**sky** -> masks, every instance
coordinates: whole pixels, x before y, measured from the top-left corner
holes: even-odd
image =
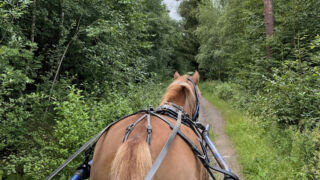
[[[178,14],[177,9],[178,11],[178,7],[182,0],[163,0],[163,3],[166,4],[167,7],[170,12],[169,14],[171,18],[176,20],[180,20],[183,18]]]

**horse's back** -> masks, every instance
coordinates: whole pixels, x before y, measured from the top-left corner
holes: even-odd
[[[159,154],[166,142],[172,130],[170,128],[165,122],[151,115],[152,135],[150,146],[146,143],[147,135],[147,118],[138,123],[129,136],[126,142],[122,143],[127,127],[134,122],[143,114],[137,114],[122,120],[111,127],[109,131],[104,134],[99,140],[95,148],[94,156],[91,171],[91,179],[112,179],[116,177],[119,179],[141,179],[137,174],[143,174],[144,177],[149,170],[152,164]],[[167,154],[160,167],[153,178],[154,180],[161,179],[204,179],[204,170],[201,163],[194,154],[188,144],[178,135],[177,135],[173,141]],[[188,127],[184,125],[181,125],[180,130],[195,144],[200,148],[200,145],[194,132]],[[166,117],[165,118],[175,124],[176,120]],[[124,171],[120,175],[116,171]],[[113,162],[115,157],[117,157],[115,161],[122,161],[120,162]],[[125,171],[121,170],[121,167],[127,170]],[[144,165],[138,165],[139,163]]]

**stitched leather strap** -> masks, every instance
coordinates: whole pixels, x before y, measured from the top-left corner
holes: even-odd
[[[171,145],[177,133],[180,128],[181,122],[181,118],[182,112],[180,111],[179,110],[178,115],[177,121],[166,143],[162,149],[160,153],[156,159],[154,164],[153,164],[151,169],[150,169],[148,173],[144,179],[145,180],[151,180],[153,176],[154,176],[168,152]]]

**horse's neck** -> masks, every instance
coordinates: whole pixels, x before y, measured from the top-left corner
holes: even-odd
[[[192,116],[190,106],[187,100],[187,96],[185,92],[183,91],[179,92],[167,92],[167,94],[165,94],[163,99],[161,103],[161,105],[165,104],[166,102],[175,104],[182,107],[187,114],[189,114],[190,118]]]

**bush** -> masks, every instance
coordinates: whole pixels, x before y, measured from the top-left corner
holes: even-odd
[[[269,96],[260,92],[254,96],[247,94],[236,85],[229,85],[234,93],[233,98],[228,102],[242,111],[250,112],[250,115],[255,114],[255,118],[248,118],[248,114],[230,110],[230,108],[212,97],[219,97],[213,92],[217,93],[216,89],[221,82],[206,82],[201,84],[200,89],[213,101],[221,108],[228,121],[227,130],[235,142],[237,150],[239,150],[240,159],[242,162],[244,173],[247,179],[255,179],[258,177],[262,179],[314,179],[319,177],[319,158],[320,134],[318,125],[314,128],[301,130],[296,126],[291,126],[279,125],[276,114],[270,114],[267,112],[272,112]]]
[[[221,83],[223,84],[219,84],[216,88],[218,97],[221,99],[225,100],[226,101],[232,99],[234,95],[234,93],[232,89],[231,85],[230,85],[226,83]]]
[[[139,86],[135,86],[131,85],[128,94],[126,95],[129,103],[129,106],[135,111],[137,111],[142,108],[155,107],[153,108],[158,107],[161,101],[162,96],[165,92],[167,85],[168,87],[168,82],[160,83],[148,82],[150,83],[140,84]]]
[[[234,98],[235,98],[237,90],[236,92],[236,90],[240,88],[236,85],[236,84],[220,82],[221,81],[215,81],[211,82],[205,82],[200,84],[201,90],[203,87],[205,91],[216,95],[217,97],[226,101],[230,100]]]
[[[164,91],[166,83],[158,85],[154,83],[148,84],[133,84],[127,90],[127,94],[110,91],[105,93],[105,97],[96,98],[96,94],[92,97],[73,86],[66,88],[67,97],[58,98],[54,95],[52,104],[55,115],[50,115],[55,118],[52,124],[37,126],[37,131],[28,131],[29,139],[24,141],[28,144],[28,148],[22,147],[21,151],[5,156],[3,164],[3,170],[8,174],[24,174],[24,177],[29,177],[32,179],[43,179],[66,160],[69,156],[79,148],[87,141],[111,122],[140,109],[145,108],[151,105],[155,107],[159,104],[160,98]],[[27,97],[32,105],[24,107],[31,108],[28,111],[24,110],[20,112],[27,113],[24,120],[39,115],[37,111],[42,108],[40,103],[42,98],[48,98],[39,94],[32,94]],[[82,163],[82,155],[70,163],[63,172],[58,175],[63,179],[70,176],[78,165]],[[39,122],[43,116],[36,118]],[[15,140],[23,141],[20,138]],[[21,116],[21,114],[16,114],[16,116]]]

